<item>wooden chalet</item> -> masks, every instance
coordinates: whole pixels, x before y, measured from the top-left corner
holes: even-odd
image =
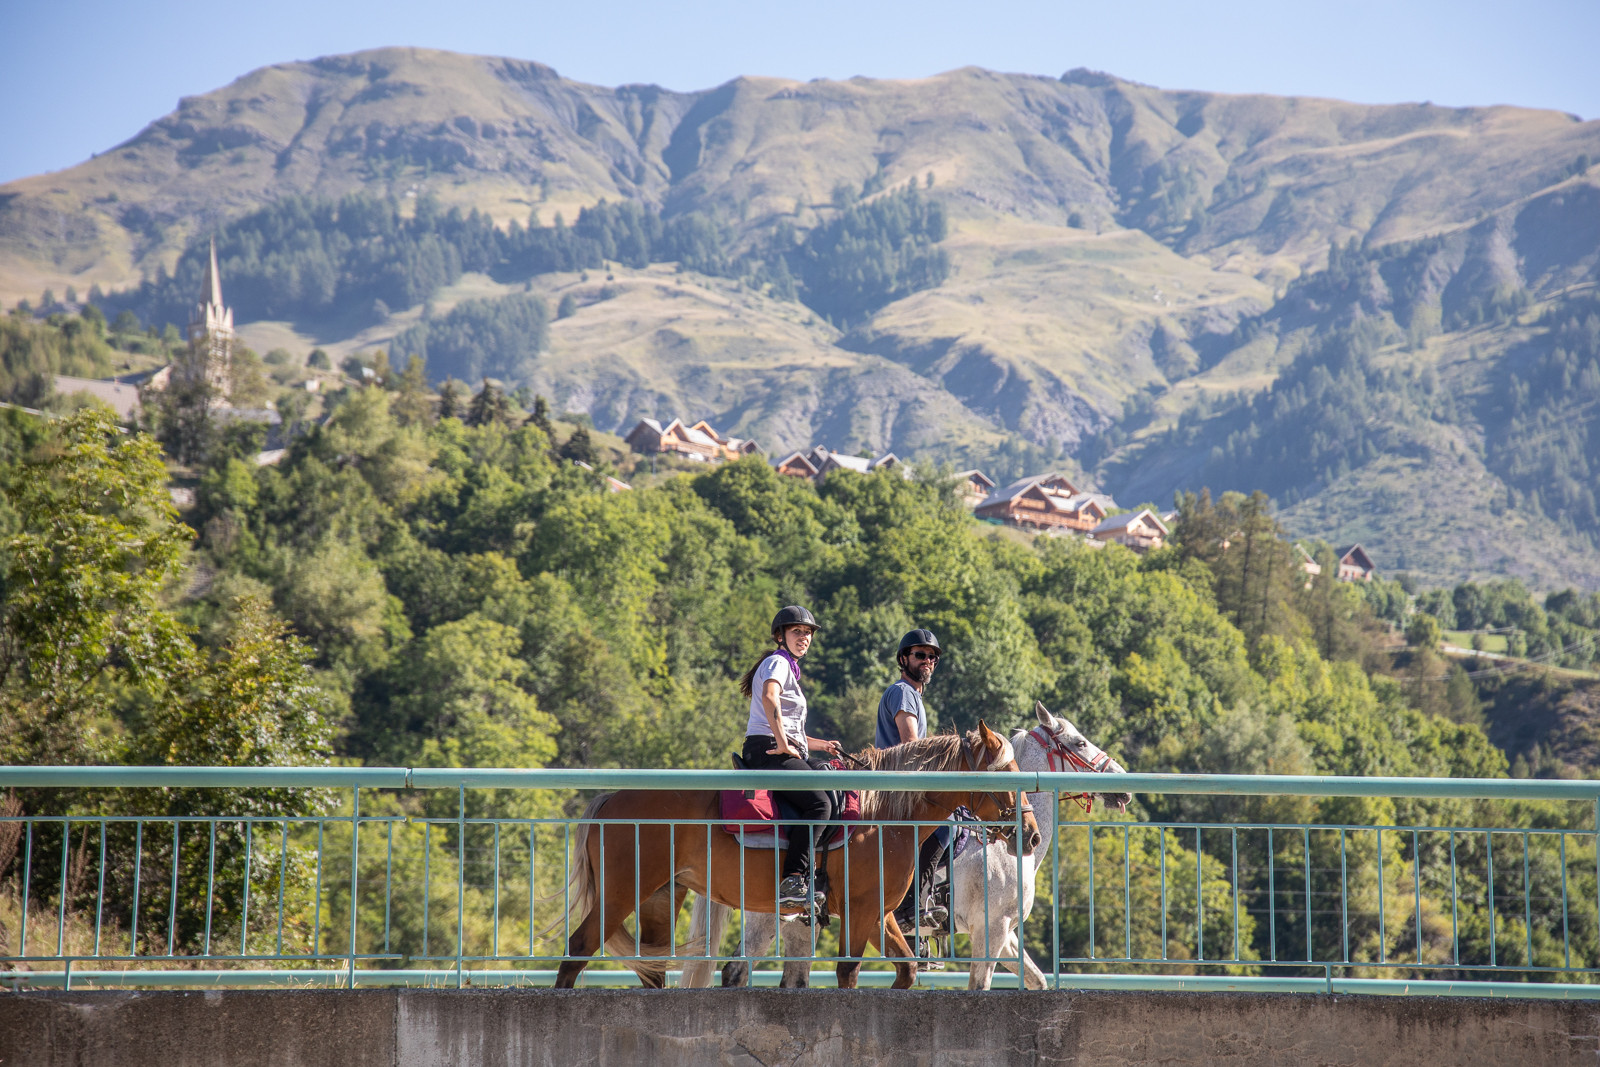
[[[779,475],[811,479],[816,479],[818,472],[817,466],[807,454],[796,451],[772,464]]]
[[[761,454],[761,449],[754,440],[725,435],[714,429],[707,421],[702,419],[694,424],[691,429],[702,433],[719,443],[729,459],[736,459],[746,455]]]
[[[671,454],[697,461],[716,461],[737,459],[744,455],[759,453],[760,449],[754,441],[721,435],[703,419],[691,426],[676,418],[664,425],[653,419],[643,419],[626,435],[625,440],[633,451],[648,454]]]
[[[824,479],[831,470],[846,470],[866,474],[882,468],[894,468],[901,465],[897,457],[891,452],[880,456],[869,458],[834,452],[820,446],[813,450],[812,458],[818,469],[818,480]]]
[[[1110,503],[1110,497],[1081,491],[1062,475],[1048,474],[1021,479],[1002,489],[992,492],[975,507],[975,515],[979,518],[1016,526],[1088,533],[1105,519]]]
[[[1091,530],[1092,536],[1103,541],[1112,541],[1126,546],[1138,552],[1143,552],[1162,547],[1170,532],[1169,528],[1155,512],[1147,508],[1104,519]]]
[[[1343,581],[1371,581],[1377,570],[1375,564],[1359,543],[1338,549],[1337,578]]]
[[[980,470],[974,469],[956,473],[955,478],[969,505],[975,508],[990,496],[996,488],[995,483]]]

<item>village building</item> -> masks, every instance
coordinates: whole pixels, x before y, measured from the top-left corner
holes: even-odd
[[[761,454],[761,449],[754,440],[735,437],[722,434],[713,428],[706,420],[702,419],[694,424],[691,429],[702,432],[720,444],[729,459],[736,459],[746,455]]]
[[[829,472],[836,470],[846,470],[864,474],[886,468],[891,469],[901,466],[899,459],[892,453],[870,458],[835,452],[819,446],[812,454],[812,461],[817,467],[819,481],[825,479]]]
[[[774,468],[779,475],[815,480],[818,474],[818,469],[816,465],[806,453],[796,451],[773,463]]]
[[[1337,550],[1337,578],[1342,581],[1371,581],[1376,573],[1376,565],[1362,546],[1358,543]]]
[[[980,470],[974,469],[956,473],[955,478],[968,506],[975,508],[990,496],[996,487],[994,482]]]
[[[1114,503],[1109,496],[1081,491],[1063,475],[1053,473],[1021,479],[993,492],[975,507],[977,518],[1015,526],[1088,534],[1103,520]]]
[[[205,382],[215,391],[219,399],[225,399],[231,390],[231,363],[235,338],[232,309],[225,306],[222,297],[216,247],[213,239],[202,287],[201,300],[194,308],[187,334],[188,349],[174,367],[173,376],[183,382]]]
[[[1294,546],[1295,560],[1308,577],[1305,583],[1305,588],[1310,589],[1315,578],[1321,574],[1322,570],[1321,565],[1316,562],[1313,556],[1303,544],[1296,542]]]
[[[1106,518],[1094,527],[1090,534],[1095,538],[1107,542],[1115,542],[1141,553],[1162,547],[1170,533],[1169,528],[1155,512],[1148,508]]]
[[[824,446],[816,446],[807,452],[795,451],[783,457],[772,464],[776,472],[785,476],[810,479],[820,483],[830,471],[843,470],[866,474],[879,469],[900,469],[903,473],[910,472],[892,452],[870,458],[834,452]]]
[[[632,450],[639,453],[673,455],[698,462],[713,462],[737,459],[744,455],[759,454],[760,448],[754,441],[722,435],[703,419],[691,426],[676,417],[664,425],[655,419],[646,418],[641,420],[624,438]]]

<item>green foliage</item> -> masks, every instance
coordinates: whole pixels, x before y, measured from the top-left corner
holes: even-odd
[[[835,218],[809,233],[792,256],[794,272],[801,280],[803,302],[841,325],[861,320],[884,305],[920,290],[938,286],[949,274],[949,259],[944,250],[935,247],[947,235],[947,221],[942,203],[924,197],[913,184],[891,194],[845,207]]]
[[[546,344],[548,313],[544,300],[536,295],[520,293],[494,300],[470,300],[460,303],[441,319],[427,320],[401,333],[395,340],[395,349],[417,353],[425,359],[435,378],[459,377],[468,380],[484,378],[517,379],[527,377],[532,360]]]
[[[857,320],[893,300],[939,283],[949,274],[948,256],[936,246],[948,232],[944,208],[911,185],[843,208],[836,219],[800,238],[784,223],[762,249],[736,252],[733,232],[714,216],[696,210],[668,215],[632,202],[602,202],[581,210],[575,225],[494,227],[486,215],[441,209],[430,198],[419,199],[414,217],[405,218],[397,203],[357,192],[335,202],[290,196],[224,226],[217,236],[219,266],[228,282],[228,299],[241,319],[320,319],[343,307],[368,308],[374,321],[418,304],[468,271],[490,272],[508,281],[551,272],[597,269],[612,261],[636,268],[667,261],[709,275],[740,278],[780,299],[797,299],[839,322]],[[442,320],[422,322],[397,338],[397,348],[427,354],[438,375],[523,377],[523,363],[542,347],[548,315],[536,296],[467,302]],[[111,298],[133,322],[182,322],[209,261],[210,233],[192,239],[170,277],[164,269],[134,291]],[[575,313],[577,300],[569,293],[557,307],[558,319]]]
[[[72,763],[105,758],[113,750],[115,725],[111,717],[124,686],[159,694],[182,663],[188,645],[176,621],[160,607],[160,594],[175,574],[191,533],[177,521],[166,491],[166,473],[156,442],[142,435],[121,433],[108,411],[86,409],[59,423],[47,441],[6,465],[1,486],[13,523],[4,548],[3,640],[0,644],[0,748],[6,762]]]
[[[226,296],[240,320],[299,318],[328,314],[335,307],[368,307],[378,300],[395,309],[415,306],[438,288],[453,283],[464,270],[489,270],[499,259],[498,238],[490,220],[477,212],[442,211],[427,197],[418,200],[413,218],[403,217],[398,203],[355,192],[336,202],[291,195],[223,226],[216,234],[219,267],[227,283]],[[210,232],[192,239],[169,277],[165,271],[115,302],[132,309],[146,322],[184,322],[209,262]]]
[[[1584,294],[1559,302],[1541,322],[1541,333],[1509,354],[1502,364],[1505,368],[1485,404],[1485,421],[1489,427],[1487,457],[1490,467],[1514,489],[1514,502],[1546,514],[1572,533],[1594,543],[1600,539],[1600,511],[1596,504],[1595,480],[1600,471],[1600,417],[1595,414],[1600,394],[1600,299]]]
[[[57,374],[85,377],[102,377],[111,374],[112,352],[104,337],[104,319],[96,309],[92,314],[88,310],[80,317],[53,316],[49,322],[37,322],[26,316],[0,316],[0,399],[32,407],[42,406],[54,393],[53,376]]]
[[[1441,628],[1438,620],[1425,612],[1416,612],[1408,621],[1405,630],[1405,637],[1408,645],[1418,649],[1433,651],[1437,650],[1441,637]]]

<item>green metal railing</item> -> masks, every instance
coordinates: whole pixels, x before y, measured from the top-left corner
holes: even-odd
[[[603,834],[631,834],[666,820],[582,820],[569,815],[585,792],[619,789],[869,788],[1027,791],[1038,808],[1078,793],[1109,788],[1145,795],[1153,809],[1185,801],[1214,808],[1229,798],[1287,798],[1328,806],[1337,798],[1399,802],[1413,817],[1316,821],[1221,815],[1144,822],[1121,816],[1060,822],[1031,865],[1011,857],[1037,898],[1020,936],[1053,987],[1304,990],[1600,997],[1600,781],[1045,773],[753,772],[571,769],[0,767],[0,796],[15,788],[31,807],[0,821],[0,982],[37,987],[195,985],[547,984],[564,957],[573,834],[586,821]],[[771,966],[800,958],[744,942],[742,924],[728,942],[680,949],[679,962],[742,955]],[[981,938],[947,937],[950,964],[1021,963],[1015,956],[972,954]],[[584,984],[634,984],[620,956],[596,957]],[[812,930],[807,958],[830,964],[841,958],[831,935]],[[885,984],[893,976],[874,954],[862,984]],[[967,984],[964,972],[921,974],[927,985]],[[286,811],[286,790],[310,790],[317,803]],[[985,882],[982,912],[988,918],[1021,904],[991,899]],[[52,804],[89,809],[75,814],[31,810]]]

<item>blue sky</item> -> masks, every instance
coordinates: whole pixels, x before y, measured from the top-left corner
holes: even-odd
[[[261,65],[388,45],[412,45],[538,60],[573,78],[604,84],[651,82],[681,90],[708,88],[742,73],[809,78],[917,77],[967,65],[1050,76],[1081,65],[1168,88],[1328,96],[1363,102],[1431,101],[1446,105],[1520,104],[1600,117],[1600,80],[1592,53],[1600,35],[1600,0],[1524,0],[1520,4],[1447,0],[1242,0],[1117,2],[834,0],[778,4],[765,0],[632,0],[557,4],[511,0],[273,0],[269,3],[101,0],[0,0],[0,107],[7,131],[0,143],[0,181],[72,165],[127,138],[174,107],[179,97],[207,92]]]

